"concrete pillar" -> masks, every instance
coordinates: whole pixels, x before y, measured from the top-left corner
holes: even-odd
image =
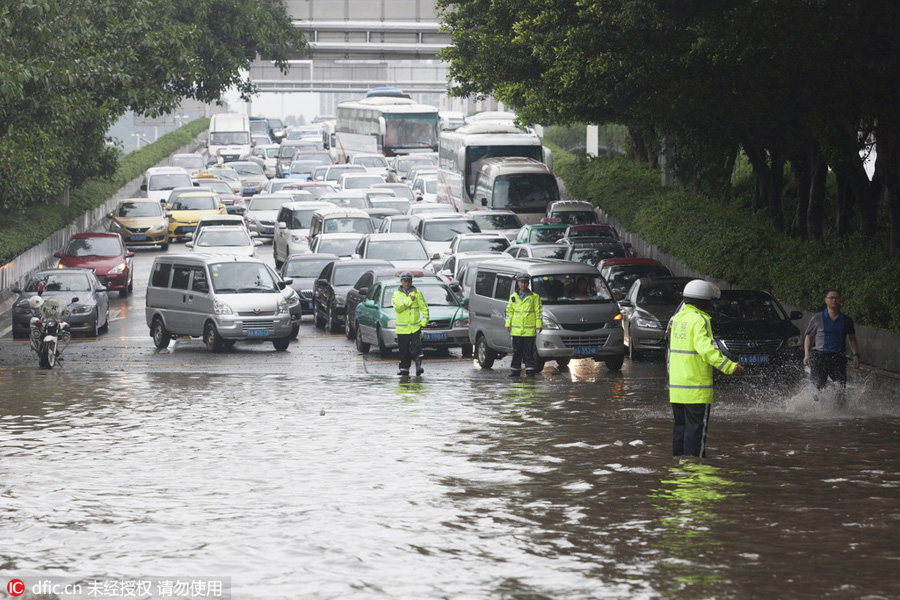
[[[588,124],[586,130],[586,152],[588,156],[598,156],[599,152],[599,125]]]

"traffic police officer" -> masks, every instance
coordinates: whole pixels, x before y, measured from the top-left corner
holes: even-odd
[[[412,272],[403,272],[400,277],[401,286],[394,294],[392,298],[392,305],[396,313],[396,330],[400,354],[399,375],[408,377],[412,358],[416,364],[416,376],[421,375],[424,371],[422,364],[423,358],[420,329],[428,324],[429,316],[429,310],[426,302],[421,293],[412,285],[413,277]]]
[[[673,456],[683,455],[705,457],[705,448],[710,409],[713,398],[713,366],[725,374],[739,374],[744,368],[726,357],[716,348],[712,334],[709,312],[711,305],[711,300],[720,296],[720,290],[711,283],[697,279],[687,283],[683,291],[684,306],[672,319],[669,340],[669,394],[674,416],[673,445]]]
[[[539,295],[529,289],[530,277],[525,274],[521,274],[516,277],[518,289],[510,296],[506,311],[505,326],[512,337],[513,352],[510,368],[510,377],[518,377],[521,373],[521,363],[524,356],[526,372],[527,376],[533,376],[535,372],[535,366],[534,362],[536,334],[542,330],[542,303]]]

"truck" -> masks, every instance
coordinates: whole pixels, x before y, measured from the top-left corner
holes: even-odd
[[[212,116],[210,122],[208,149],[208,160],[210,164],[215,163],[217,159],[217,153],[220,153],[222,158],[225,162],[239,160],[251,153],[251,136],[249,118],[245,115],[233,113],[220,113]]]

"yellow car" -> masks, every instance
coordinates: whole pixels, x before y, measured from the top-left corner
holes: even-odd
[[[133,198],[120,200],[115,209],[106,216],[110,219],[108,231],[120,234],[126,245],[160,245],[164,251],[168,248],[169,242],[168,221],[163,207],[157,200],[146,198]]]
[[[170,238],[186,238],[188,233],[192,233],[196,228],[197,224],[201,217],[227,213],[226,208],[217,193],[206,190],[200,190],[192,192],[181,195],[170,205],[166,207],[169,222],[168,231]]]

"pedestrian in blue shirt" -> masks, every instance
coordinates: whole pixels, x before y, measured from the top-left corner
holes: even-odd
[[[840,293],[834,289],[829,289],[825,295],[825,310],[813,316],[808,325],[805,332],[803,364],[810,366],[812,379],[818,390],[824,388],[829,378],[839,383],[842,389],[846,386],[846,345],[849,340],[854,370],[859,368],[859,353],[854,324],[851,318],[840,311],[841,302]]]

